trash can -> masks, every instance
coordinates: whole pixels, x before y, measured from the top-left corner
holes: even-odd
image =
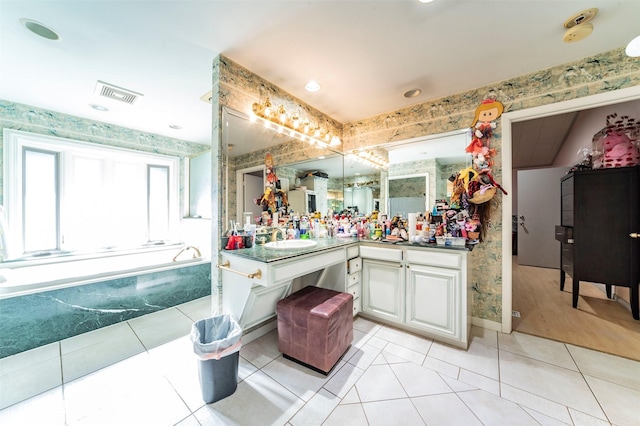
[[[199,367],[198,371],[203,399],[205,403],[212,403],[232,395],[237,388],[238,374],[239,351],[241,347],[241,339],[242,330],[237,322],[230,314],[224,314],[195,322],[192,326],[190,337],[193,344],[194,353],[198,356]]]

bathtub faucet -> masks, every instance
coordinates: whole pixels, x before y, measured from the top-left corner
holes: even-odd
[[[178,254],[174,257],[172,261],[174,262],[178,260],[176,259],[184,252],[189,250],[193,250],[194,252],[192,258],[199,258],[201,257],[201,253],[198,248],[197,248],[193,246],[188,246],[179,251]]]

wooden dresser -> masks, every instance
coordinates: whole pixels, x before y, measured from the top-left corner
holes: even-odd
[[[640,166],[632,167],[576,171],[561,178],[561,226],[556,227],[556,239],[561,241],[561,264],[560,289],[564,288],[566,273],[573,278],[572,294],[573,298],[573,308],[577,307],[580,281],[585,281],[606,284],[607,297],[611,298],[611,285],[630,287],[630,301],[633,318],[639,320],[640,244],[637,233],[640,233]]]

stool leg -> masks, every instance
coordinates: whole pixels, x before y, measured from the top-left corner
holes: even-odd
[[[579,293],[579,281],[580,280],[573,276],[572,300],[572,302],[573,308],[577,308]]]

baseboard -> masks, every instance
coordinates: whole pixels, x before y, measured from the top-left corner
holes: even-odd
[[[502,328],[502,324],[497,322],[481,318],[476,317],[472,317],[472,325],[499,332],[503,332]]]

